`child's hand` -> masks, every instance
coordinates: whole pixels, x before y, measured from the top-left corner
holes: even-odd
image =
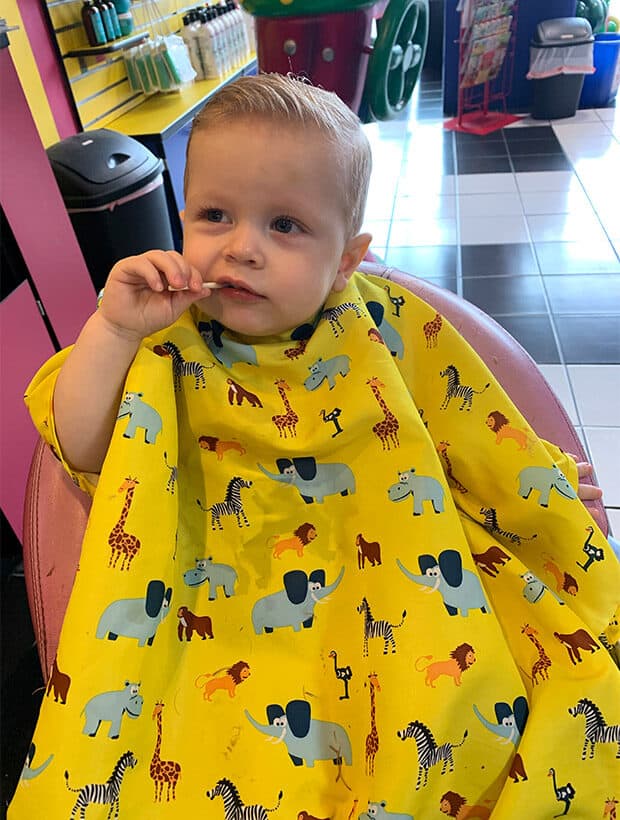
[[[104,293],[98,312],[116,331],[129,339],[140,340],[146,336],[170,325],[195,301],[209,296],[209,289],[203,289],[201,274],[186,262],[182,255],[174,251],[153,250],[139,255],[125,258],[116,263],[112,269],[106,282]],[[172,292],[167,289],[169,285],[175,288],[189,288],[185,290]]]
[[[582,479],[591,477],[593,473],[593,468],[591,464],[587,462],[579,462],[577,456],[571,453],[566,454],[575,461],[577,465],[578,475],[578,491],[577,489],[578,498],[582,501],[592,501],[602,499],[603,492],[601,488],[596,485],[587,483],[582,483]],[[602,517],[598,509],[588,509],[600,527],[602,524]]]

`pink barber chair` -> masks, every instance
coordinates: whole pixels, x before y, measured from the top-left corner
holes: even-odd
[[[48,679],[56,652],[61,625],[73,584],[91,500],[74,485],[48,447],[40,440],[35,450],[28,479],[24,517],[24,567],[31,616],[44,678]],[[448,319],[481,356],[533,428],[539,435],[586,461],[587,457],[579,438],[563,408],[531,357],[502,327],[476,307],[450,292],[418,278],[381,264],[363,262],[361,269],[397,283],[418,295]],[[602,502],[588,502],[589,508],[599,510],[599,520],[607,522]]]
[[[337,94],[363,121],[392,119],[402,110],[411,97],[423,65],[429,30],[429,0],[242,0],[243,8],[255,17],[258,65],[260,72],[303,75],[313,83]]]

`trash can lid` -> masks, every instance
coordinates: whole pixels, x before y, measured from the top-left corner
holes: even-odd
[[[69,137],[49,147],[47,154],[66,206],[76,208],[99,207],[137,190],[155,178],[163,170],[163,162],[137,140],[113,130],[102,128]]]
[[[570,46],[593,42],[594,38],[591,26],[587,19],[579,17],[568,17],[564,18],[555,18],[542,21],[538,23],[531,45],[535,46],[551,47]]]

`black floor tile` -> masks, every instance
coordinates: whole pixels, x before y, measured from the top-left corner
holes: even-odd
[[[545,286],[547,291],[552,312],[559,314],[618,314],[618,322],[620,326],[620,274],[587,274],[566,276],[558,275],[545,277]]]
[[[510,162],[507,156],[505,157],[467,158],[459,157],[457,165],[459,174],[502,173],[510,173],[512,169]]]
[[[556,138],[554,130],[551,126],[530,126],[518,128],[507,128],[503,129],[503,134],[506,140],[509,144],[522,142],[530,140],[537,140],[551,138]]]
[[[549,317],[545,315],[538,316],[494,316],[497,322],[503,326],[529,353],[538,364],[557,364],[561,361]]]
[[[463,280],[463,297],[478,306],[486,313],[496,316],[503,314],[538,314],[546,312],[547,308],[541,276],[519,276],[507,277],[468,278]]]
[[[436,286],[452,292],[456,294],[458,289],[457,281],[457,277],[448,275],[440,277],[420,277]]]
[[[555,322],[565,362],[569,364],[617,364],[620,360],[620,322],[617,315],[613,316],[597,316],[555,316]]]
[[[508,153],[504,141],[492,141],[494,142],[476,143],[457,143],[456,150],[459,164],[461,159],[467,160],[468,159],[492,157],[507,157]]]
[[[539,273],[538,265],[531,245],[523,243],[516,243],[512,244],[490,245],[461,245],[461,264],[463,277],[479,277],[517,275],[534,275]]]
[[[508,151],[512,157],[520,156],[539,155],[558,154],[564,156],[564,152],[557,138],[548,138],[543,140],[529,140],[521,142],[516,142],[508,144]]]
[[[386,264],[400,269],[406,272],[423,278],[446,279],[456,278],[458,261],[457,256],[458,250],[456,246],[449,246],[422,246],[390,248],[386,253]]]
[[[499,142],[504,143],[504,138],[501,130],[497,130],[485,135],[481,135],[458,131],[451,132],[454,136],[457,145],[466,144],[486,144],[494,142]]]
[[[593,273],[620,273],[620,261],[616,255],[612,245],[608,242],[534,242],[534,248],[542,275]]]
[[[545,154],[540,155],[512,156],[512,163],[515,172],[536,172],[574,170],[568,159],[562,154]]]

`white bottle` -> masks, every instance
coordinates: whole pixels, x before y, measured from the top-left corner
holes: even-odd
[[[226,13],[226,9],[221,5],[215,5],[214,9],[217,15],[216,20],[221,26],[223,34],[225,54],[225,70],[228,74],[234,68],[235,64],[234,44],[230,22]]]
[[[183,21],[184,25],[181,31],[182,37],[188,48],[190,59],[192,66],[196,72],[196,79],[205,79],[204,65],[198,40],[199,32],[199,25],[197,15],[193,11],[183,17]]]
[[[207,24],[208,20],[206,13],[201,11],[198,15],[200,21],[199,36],[198,38],[203,62],[205,77],[207,79],[214,79],[219,76],[218,72],[213,32]]]
[[[217,14],[213,9],[207,8],[205,12],[207,21],[205,24],[209,30],[213,47],[215,76],[220,77],[226,72],[225,63],[225,55],[223,31],[217,19]]]
[[[233,0],[227,0],[227,7],[234,22],[234,28],[236,44],[237,61],[240,63],[247,61],[249,54],[249,50],[243,17],[239,8]]]
[[[248,43],[250,54],[256,52],[256,45],[255,22],[254,17],[242,8],[240,10],[244,23],[246,36]]]

